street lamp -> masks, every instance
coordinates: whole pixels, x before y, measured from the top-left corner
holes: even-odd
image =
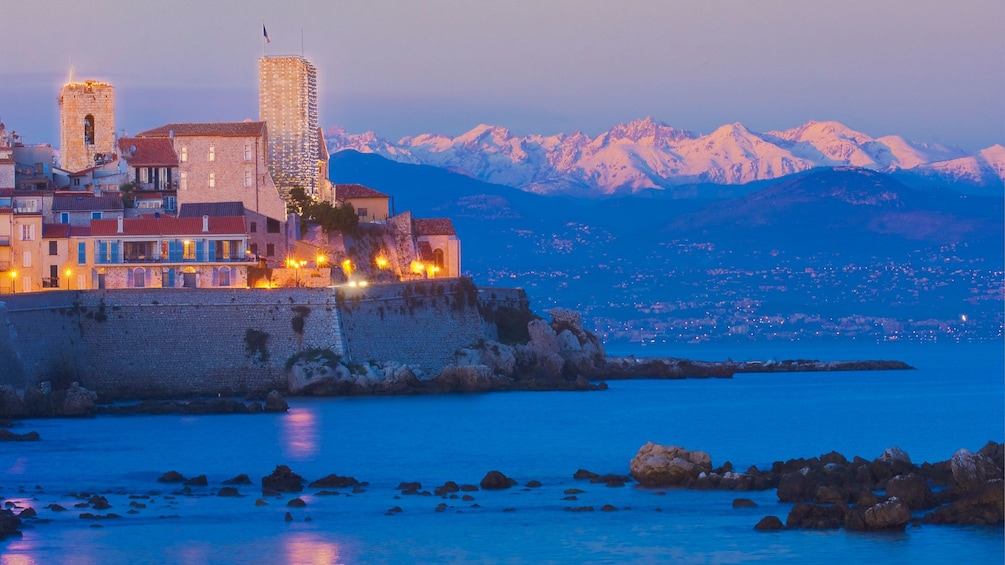
[[[72,270],[68,268],[64,271],[64,273],[67,283],[67,290],[70,290],[70,278],[72,274]]]
[[[16,285],[17,271],[13,270],[11,272],[10,270],[11,284],[11,290],[12,294],[17,292],[16,291]]]
[[[307,265],[307,261],[305,260],[287,259],[287,267],[291,267],[294,268],[295,274],[295,287],[299,288],[299,269]]]

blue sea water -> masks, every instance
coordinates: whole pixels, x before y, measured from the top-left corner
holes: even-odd
[[[1002,563],[1005,558],[1005,537],[1001,528],[924,526],[896,534],[863,534],[840,531],[755,532],[752,525],[768,514],[785,518],[792,505],[779,503],[773,491],[741,493],[606,487],[573,480],[575,470],[627,474],[630,459],[647,440],[710,452],[714,466],[728,460],[738,469],[834,451],[873,459],[889,446],[901,446],[915,462],[947,460],[958,448],[979,449],[986,441],[1005,439],[1005,348],[1000,345],[765,345],[754,346],[608,347],[613,354],[674,355],[698,359],[901,359],[917,367],[915,371],[761,374],[724,379],[672,381],[614,381],[606,392],[507,393],[379,398],[292,399],[290,413],[241,416],[157,416],[25,421],[16,431],[38,430],[43,441],[0,444],[0,497],[34,507],[46,522],[32,524],[21,539],[0,540],[0,565],[67,563],[579,563],[916,562]],[[245,472],[256,482],[283,463],[310,481],[334,472],[370,482],[364,493],[323,496],[308,488],[303,492],[306,508],[287,508],[288,494],[256,507],[261,491],[253,486],[238,487],[244,498],[215,497],[221,481]],[[397,483],[418,480],[427,491],[449,480],[476,484],[491,469],[500,470],[521,484],[535,478],[543,487],[473,492],[474,502],[430,496],[398,496]],[[210,485],[186,495],[155,480],[167,470],[208,477]],[[71,493],[105,493],[112,510],[75,509]],[[82,511],[119,513],[123,518],[94,522],[77,517]],[[752,498],[759,507],[733,510],[731,502],[737,496]],[[575,501],[564,500],[568,488],[584,489]],[[593,506],[594,512],[568,512],[566,507]],[[147,505],[128,515],[131,500]],[[47,509],[51,502],[69,508],[63,513]],[[606,503],[619,510],[600,512]]]

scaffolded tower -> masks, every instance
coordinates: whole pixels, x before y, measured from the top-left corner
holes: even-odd
[[[289,191],[293,186],[302,186],[308,195],[317,196],[319,188],[318,159],[319,155],[318,116],[316,68],[308,61],[300,56],[283,56],[279,57],[262,57],[259,61],[260,120],[267,122],[268,134],[269,167],[275,182],[284,197],[288,197]]]

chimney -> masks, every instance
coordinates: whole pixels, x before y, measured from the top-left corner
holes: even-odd
[[[122,216],[117,217],[117,233],[121,234],[124,233],[124,221]]]
[[[202,232],[205,233],[209,232],[209,216],[207,215],[203,215],[202,218],[203,222],[202,223]]]

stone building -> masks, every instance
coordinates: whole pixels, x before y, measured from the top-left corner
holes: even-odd
[[[319,148],[322,138],[318,125],[317,77],[315,67],[303,57],[293,56],[263,57],[259,60],[259,82],[260,120],[269,124],[269,163],[272,174],[283,196],[287,197],[291,186],[302,186],[311,197],[318,198],[324,191],[324,179],[320,173],[327,170],[327,164],[318,164],[322,154]]]
[[[98,81],[89,80],[84,82],[70,82],[63,86],[59,99],[60,111],[60,142],[61,166],[71,172],[81,171],[110,158],[115,152],[114,88],[110,84]]]
[[[390,198],[388,195],[359,184],[336,184],[335,189],[335,200],[339,205],[351,204],[355,210],[360,221],[369,223],[386,221],[389,216],[389,202]]]
[[[164,138],[170,140],[178,159],[177,172],[177,204],[227,202],[240,201],[245,208],[281,222],[286,220],[286,203],[280,195],[269,170],[268,147],[269,134],[265,122],[240,122],[198,123],[172,123],[137,134],[137,138]]]
[[[459,277],[461,272],[461,260],[460,241],[449,218],[429,218],[425,219],[415,218],[413,222],[415,237],[420,259],[426,268],[428,278]]]

